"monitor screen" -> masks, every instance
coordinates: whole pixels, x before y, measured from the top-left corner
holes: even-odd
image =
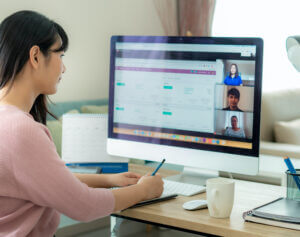
[[[109,138],[123,140],[187,148],[258,157],[259,146],[260,113],[262,69],[262,40],[258,38],[231,38],[140,36],[112,36],[111,43],[110,86],[109,107]]]

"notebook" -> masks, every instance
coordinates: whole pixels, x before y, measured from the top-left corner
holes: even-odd
[[[143,201],[136,204],[128,208],[130,208],[138,207],[142,206],[155,203],[164,201],[175,198],[179,195],[176,194],[164,194],[160,196],[160,197],[148,200]]]
[[[277,226],[287,228],[293,229],[300,230],[300,201],[293,200],[284,198],[280,198],[249,211],[244,213],[243,217],[246,221],[250,221],[264,224]]]

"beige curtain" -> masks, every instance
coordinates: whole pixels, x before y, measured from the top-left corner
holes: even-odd
[[[159,17],[164,29],[167,36],[185,35],[202,36],[211,36],[211,31],[212,25],[215,6],[216,0],[153,0]]]
[[[154,0],[154,4],[156,8],[159,17],[166,35],[169,36],[174,36],[178,35],[178,21],[177,4],[177,0]]]

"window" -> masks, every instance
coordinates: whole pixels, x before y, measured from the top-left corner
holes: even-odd
[[[294,0],[277,1],[257,0],[227,0],[225,1],[217,1],[216,5],[212,32],[212,36],[221,37],[260,37],[264,39],[263,83],[263,91],[271,91],[291,88],[300,87],[300,75],[288,60],[285,46],[287,37],[293,35],[300,35],[300,16],[299,12],[300,6],[300,1]]]

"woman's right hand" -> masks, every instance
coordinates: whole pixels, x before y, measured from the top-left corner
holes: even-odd
[[[162,178],[160,175],[156,174],[155,176],[152,176],[149,174],[146,175],[141,177],[138,182],[137,184],[142,187],[143,187],[145,194],[145,200],[156,198],[160,196],[162,196],[161,195],[163,191],[163,183]]]
[[[113,189],[112,192],[114,196],[115,200],[115,203],[114,212],[122,210],[134,205],[142,201],[160,197],[163,191],[163,183],[162,179],[160,175],[150,176],[152,175],[148,174],[146,175],[141,177],[137,183],[137,184],[132,185],[117,189]]]

